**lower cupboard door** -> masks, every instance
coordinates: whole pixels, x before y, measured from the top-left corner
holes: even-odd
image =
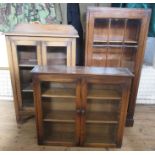
[[[117,124],[104,124],[90,123],[86,123],[84,143],[84,145],[89,146],[105,146],[109,147],[116,146],[116,142],[117,128]]]

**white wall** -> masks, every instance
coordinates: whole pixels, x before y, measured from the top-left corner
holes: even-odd
[[[4,99],[6,100],[10,100],[14,99],[12,97],[12,91],[11,82],[10,73],[8,69],[6,69],[7,68],[9,67],[8,62],[7,51],[6,47],[6,43],[4,33],[3,35],[0,31],[0,54],[1,52],[0,57],[0,100]],[[5,70],[3,69],[5,68]]]
[[[3,35],[0,31],[0,54],[1,52],[0,57],[0,67],[8,67],[8,60],[6,47],[6,43],[4,33]]]

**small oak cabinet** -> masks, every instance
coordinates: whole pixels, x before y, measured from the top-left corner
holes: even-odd
[[[16,117],[18,122],[22,121],[34,115],[34,103],[33,99],[32,78],[30,72],[35,65],[60,65],[75,66],[76,39],[78,36],[77,32],[72,26],[66,25],[58,25],[52,24],[54,25],[31,24],[18,24],[14,30],[6,34],[7,47],[8,51],[9,61],[10,70],[13,89],[14,101],[16,113]]]
[[[133,119],[136,99],[138,88],[140,76],[141,69],[143,61],[144,54],[146,41],[148,30],[150,18],[151,10],[147,9],[138,9],[116,8],[89,7],[87,11],[86,35],[85,58],[85,66],[92,66],[115,67],[125,67],[129,68],[131,72],[135,75],[132,81],[131,92],[130,96],[129,103],[127,118],[126,122],[127,126],[132,126],[134,121]]]
[[[127,111],[130,86],[131,79],[133,75],[128,69],[124,68],[118,68],[88,67],[44,66],[36,66],[32,71],[34,94],[35,101],[36,119],[36,123],[38,138],[38,144],[54,145],[75,146],[110,147],[121,147],[125,122],[126,115]]]

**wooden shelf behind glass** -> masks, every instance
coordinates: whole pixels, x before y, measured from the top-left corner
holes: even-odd
[[[44,91],[43,90],[42,97],[58,97],[62,98],[60,97],[65,98],[75,98],[76,97],[75,94],[75,89],[70,89],[66,88],[68,89],[56,88],[51,89],[53,88],[49,89],[48,89]]]
[[[33,92],[33,88],[32,83],[28,84],[25,84],[21,87],[23,87],[22,92]]]
[[[67,122],[70,123],[68,122],[73,123],[75,122],[75,111],[67,111],[57,110],[53,110],[55,111],[45,112],[47,113],[43,112],[45,113],[43,117],[43,121],[48,122]]]
[[[119,100],[121,99],[120,93],[114,90],[110,90],[106,89],[108,90],[104,89],[106,90],[102,89],[104,90],[95,89],[93,90],[89,90],[88,93],[87,99],[100,99],[113,100],[113,99],[116,100],[114,99]]]
[[[118,122],[118,113],[114,112],[97,111],[93,111],[95,112],[87,112],[86,117],[86,123],[104,123],[113,124],[117,124]]]

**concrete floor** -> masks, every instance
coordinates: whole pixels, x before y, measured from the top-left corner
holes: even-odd
[[[68,150],[80,151],[93,150],[97,151],[106,150],[155,150],[155,105],[137,105],[135,115],[135,122],[134,127],[129,128],[125,128],[125,131],[123,140],[123,144],[121,149],[115,149],[93,148],[71,147],[41,146],[37,145],[36,133],[35,122],[34,124],[34,119],[32,119],[25,123],[21,125],[17,125],[15,120],[15,116],[13,104],[12,102],[0,101],[0,151],[9,150],[41,150],[45,150],[52,151],[57,150],[61,151],[65,150],[70,151]]]

